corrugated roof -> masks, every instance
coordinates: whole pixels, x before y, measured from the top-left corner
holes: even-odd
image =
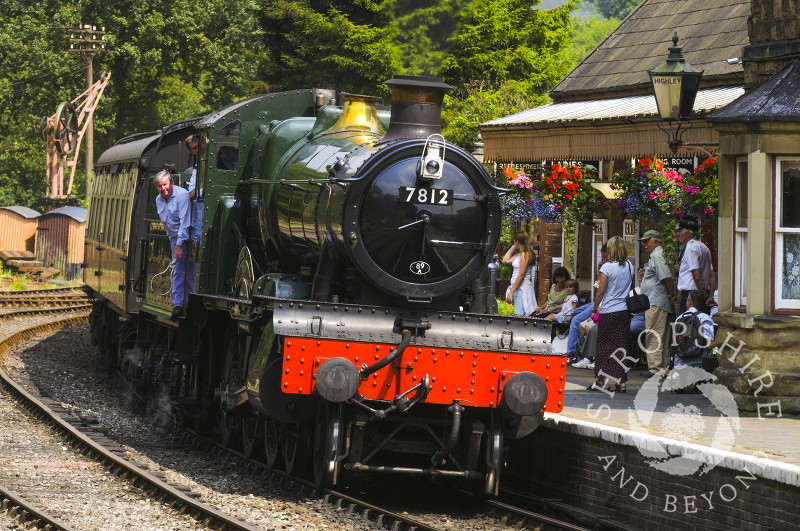
[[[548,104],[481,124],[481,127],[495,127],[528,125],[544,123],[554,123],[624,119],[636,117],[658,116],[657,104],[653,95],[617,98]],[[744,94],[744,88],[740,86],[702,90],[698,92],[693,112],[701,115],[729,104]]]
[[[686,62],[704,71],[702,87],[743,84],[743,70],[740,64],[728,64],[727,58],[741,57],[743,47],[749,44],[747,21],[751,10],[750,0],[645,0],[626,17],[614,31],[552,90],[550,95],[556,101],[592,98],[606,98],[616,93],[646,93],[651,90],[647,70],[655,67],[666,59],[673,33],[677,32]]]
[[[40,216],[40,213],[28,207],[22,206],[8,206],[4,207],[0,207],[1,208],[9,210],[27,219],[32,219]]]
[[[85,222],[87,218],[87,210],[83,208],[79,207],[69,206],[65,206],[49,211],[41,216],[62,215],[67,216],[79,222]]]
[[[707,118],[709,122],[789,122],[800,122],[800,99],[796,98],[800,91],[800,59],[795,59],[769,78],[729,105],[712,114]]]
[[[138,160],[147,148],[161,136],[161,131],[132,135],[122,139],[113,146],[103,152],[97,160],[96,164],[99,165],[114,162],[133,160]]]

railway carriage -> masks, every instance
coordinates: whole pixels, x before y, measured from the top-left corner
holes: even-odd
[[[496,315],[487,266],[500,237],[500,193],[482,166],[467,152],[444,141],[440,133],[441,102],[448,87],[438,78],[398,77],[386,82],[393,99],[391,110],[380,110],[376,98],[311,89],[258,96],[156,132],[124,138],[100,157],[93,186],[87,235],[86,283],[95,301],[91,322],[93,338],[106,357],[137,387],[166,399],[184,422],[252,455],[261,451],[268,464],[291,472],[308,471],[318,484],[338,484],[343,474],[391,473],[466,480],[483,496],[497,493],[504,441],[531,433],[546,412],[562,410],[566,358],[550,353],[551,324],[542,320]],[[169,295],[169,243],[155,209],[155,191],[148,178],[163,169],[171,171],[178,186],[187,182],[196,163],[197,177],[191,256],[197,263],[196,292],[186,296],[186,316],[172,318]],[[192,160],[182,140],[191,133],[203,136],[198,160]]]

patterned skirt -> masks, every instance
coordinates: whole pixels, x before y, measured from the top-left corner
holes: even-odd
[[[628,310],[618,312],[599,314],[597,343],[594,370],[596,378],[605,377],[610,377],[623,382],[627,382],[627,373],[636,361],[626,360],[630,327],[631,316]]]

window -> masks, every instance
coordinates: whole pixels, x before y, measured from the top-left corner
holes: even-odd
[[[775,212],[776,227],[775,236],[775,309],[800,309],[800,159],[778,159],[777,164]]]
[[[217,155],[216,168],[220,170],[235,170],[238,168],[239,148],[239,143],[241,127],[241,122],[234,121],[220,129],[217,136]]]
[[[734,254],[734,306],[743,307],[747,305],[747,272],[748,268],[747,251],[748,223],[747,213],[748,203],[748,165],[746,159],[738,159],[736,163],[735,188]]]

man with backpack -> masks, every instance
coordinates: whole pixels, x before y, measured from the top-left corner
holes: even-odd
[[[701,357],[710,349],[715,346],[714,340],[717,326],[709,315],[698,310],[706,301],[705,294],[697,290],[690,290],[686,302],[687,307],[686,311],[679,315],[673,325],[673,340],[671,344],[671,352],[673,356],[673,369],[678,369],[689,366],[702,367]]]

